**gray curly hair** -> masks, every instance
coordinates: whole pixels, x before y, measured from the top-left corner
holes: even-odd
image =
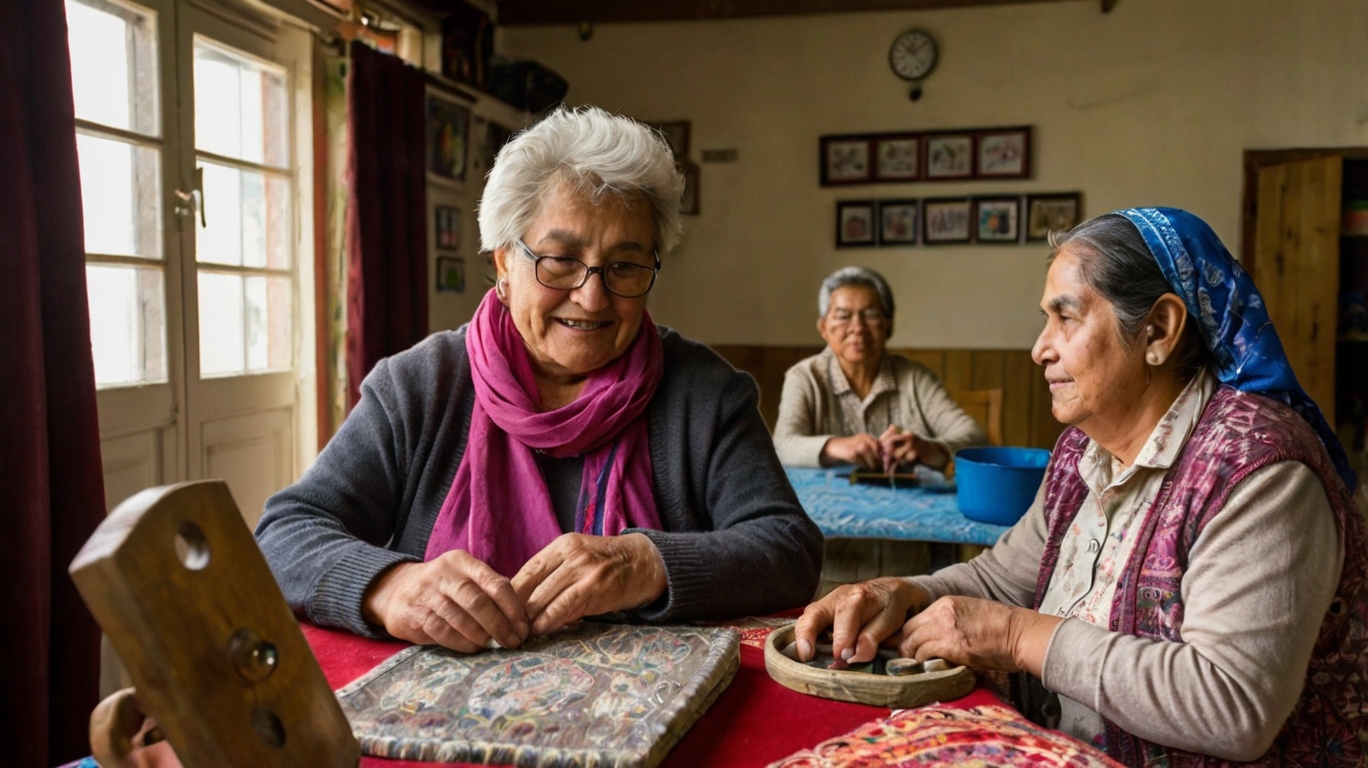
[[[880,306],[888,320],[893,320],[895,307],[891,290],[886,280],[877,272],[867,268],[855,266],[849,266],[840,269],[830,275],[822,282],[819,292],[819,317],[825,317],[829,309],[832,293],[839,288],[850,286],[859,286],[872,289],[877,295]]]
[[[478,219],[483,251],[510,247],[524,234],[539,210],[543,196],[554,184],[567,183],[594,203],[611,194],[623,201],[646,200],[652,208],[657,252],[666,253],[677,243],[682,229],[679,210],[684,180],[662,135],[639,122],[592,106],[558,108],[536,125],[517,134],[498,153],[479,204]]]

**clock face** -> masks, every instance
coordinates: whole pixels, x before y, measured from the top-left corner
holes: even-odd
[[[924,30],[911,30],[896,38],[890,50],[889,58],[892,69],[901,78],[911,81],[923,79],[934,69],[938,58],[938,50],[935,40]]]

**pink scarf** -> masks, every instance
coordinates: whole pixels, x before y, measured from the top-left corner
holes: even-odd
[[[623,355],[591,374],[577,400],[554,411],[540,412],[538,391],[525,345],[507,309],[490,290],[467,328],[466,344],[476,394],[467,446],[450,490],[431,532],[424,559],[430,560],[452,549],[463,549],[510,579],[529,559],[562,533],[546,485],[533,454],[534,448],[559,459],[584,454],[583,476],[576,516],[578,533],[615,536],[628,527],[659,529],[645,411],[658,386],[663,370],[662,344],[648,312],[644,314],[637,336]]]

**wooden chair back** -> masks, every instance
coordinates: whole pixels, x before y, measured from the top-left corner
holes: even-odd
[[[359,748],[341,709],[224,481],[208,480],[146,490],[124,501],[96,530],[72,562],[69,571],[88,608],[105,631],[136,685],[138,703],[158,724],[185,767],[226,766],[354,768],[359,762]]]
[[[1003,444],[1003,416],[1002,412],[1003,398],[1003,389],[994,388],[978,390],[962,390],[950,392],[952,397],[958,405],[984,428],[990,445],[999,446]]]

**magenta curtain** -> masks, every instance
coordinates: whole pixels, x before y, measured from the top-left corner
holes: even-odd
[[[428,334],[428,270],[426,230],[425,75],[394,56],[380,53],[358,42],[352,43],[348,120],[351,128],[350,197],[347,230],[347,327],[346,362],[348,381],[348,409],[359,400],[359,384],[379,359],[408,348]]]
[[[105,515],[85,276],[82,212],[64,3],[53,0],[5,0],[0,5],[0,287],[0,500],[0,538],[5,552],[0,558],[0,646],[3,650],[0,678],[0,737],[6,766],[47,766],[88,754],[87,721],[98,696],[99,631],[67,575],[67,565]]]

